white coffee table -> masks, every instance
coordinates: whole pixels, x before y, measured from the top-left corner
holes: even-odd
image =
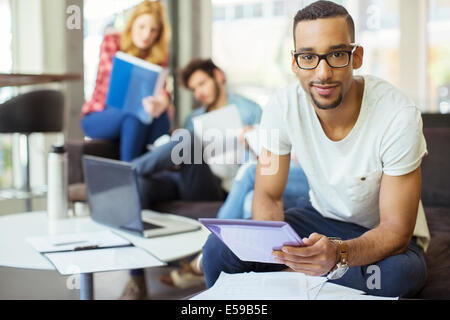
[[[26,238],[34,236],[41,236],[68,233],[103,231],[109,228],[95,222],[89,217],[71,218],[55,221],[48,221],[46,212],[41,211],[7,215],[0,218],[0,266],[29,269],[48,270],[55,270],[53,265],[27,242]],[[118,233],[136,246],[145,249],[164,262],[170,262],[196,253],[200,251],[210,232],[203,226],[201,230],[180,234],[148,239],[114,229]],[[93,273],[80,274],[80,299],[85,300],[93,299]]]

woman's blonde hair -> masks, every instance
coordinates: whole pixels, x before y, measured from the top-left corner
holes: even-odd
[[[128,19],[124,30],[121,36],[120,47],[121,51],[134,56],[138,56],[142,50],[135,46],[132,40],[132,29],[134,21],[140,16],[144,14],[150,14],[160,26],[160,34],[149,50],[147,56],[143,58],[145,60],[155,64],[163,64],[168,61],[169,53],[169,44],[171,36],[171,32],[167,17],[166,11],[163,5],[160,1],[152,1],[146,0],[135,7],[132,11]]]

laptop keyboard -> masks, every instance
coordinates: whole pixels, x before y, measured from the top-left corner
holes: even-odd
[[[143,221],[143,224],[144,230],[149,230],[162,228],[162,226],[156,225]]]

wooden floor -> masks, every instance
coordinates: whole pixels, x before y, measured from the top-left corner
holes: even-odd
[[[0,300],[31,300],[35,299],[52,300],[79,300],[79,290],[71,288],[76,281],[66,276],[61,276],[55,271],[42,271],[0,267]],[[166,300],[183,299],[203,290],[203,286],[184,290],[173,288],[158,282],[159,275],[171,271],[175,267],[159,267],[145,270],[147,282],[147,286],[150,292],[150,299],[161,300]],[[128,271],[112,272],[98,273],[94,275],[94,298],[101,300],[115,300],[119,298],[124,287],[128,279]]]

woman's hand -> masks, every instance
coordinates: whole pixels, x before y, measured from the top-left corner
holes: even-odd
[[[160,117],[169,107],[170,103],[169,99],[166,94],[161,93],[155,96],[150,96],[143,99],[142,102],[145,111],[151,116],[155,119]]]

